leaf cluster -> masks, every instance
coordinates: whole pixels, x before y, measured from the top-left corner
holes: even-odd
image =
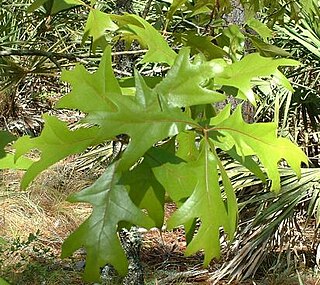
[[[51,16],[78,5],[88,8],[88,17],[85,25],[83,43],[91,36],[93,51],[103,50],[103,55],[96,72],[89,72],[83,65],[77,64],[73,70],[64,70],[61,78],[71,86],[73,90],[58,101],[55,108],[80,110],[85,116],[75,128],[71,129],[68,124],[51,115],[44,115],[44,128],[39,137],[22,136],[14,144],[16,162],[35,148],[41,152],[40,159],[31,163],[20,183],[24,189],[35,179],[38,174],[65,157],[82,152],[90,147],[122,137],[126,138],[123,149],[94,184],[69,197],[69,201],[91,203],[93,210],[89,218],[64,241],[62,256],[68,256],[81,247],[85,247],[87,252],[85,278],[92,281],[99,280],[100,268],[109,262],[123,275],[127,269],[126,257],[116,233],[122,228],[137,225],[146,229],[163,226],[165,196],[177,203],[178,209],[167,222],[168,229],[184,226],[188,242],[186,254],[190,255],[200,250],[204,251],[204,264],[208,265],[212,258],[220,256],[220,234],[225,233],[231,241],[236,233],[238,218],[238,209],[236,193],[221,157],[222,152],[237,161],[265,182],[267,178],[271,181],[271,189],[277,194],[280,190],[280,173],[278,167],[279,162],[288,164],[299,178],[301,174],[301,162],[307,164],[307,158],[301,150],[287,139],[278,136],[276,122],[248,124],[243,118],[240,105],[233,110],[228,103],[223,109],[216,108],[214,104],[223,102],[230,94],[242,101],[249,101],[254,107],[259,99],[254,90],[258,87],[270,85],[270,80],[275,78],[290,90],[290,83],[277,68],[284,66],[296,66],[297,62],[291,59],[264,57],[257,53],[252,53],[242,56],[241,47],[244,41],[244,33],[235,25],[229,26],[215,44],[209,35],[181,33],[178,51],[144,18],[131,14],[117,15],[100,11],[92,0],[89,5],[80,0],[50,1],[39,1],[33,3],[31,10],[43,7]],[[155,66],[159,65],[167,67],[166,77],[147,78],[138,71],[129,79],[131,92],[122,87],[113,70],[110,39],[120,37],[131,43],[136,41],[147,50],[138,64]],[[190,17],[202,14],[207,16],[209,8],[218,13],[229,10],[228,0],[218,12],[206,1],[197,1]],[[246,23],[263,39],[269,37],[269,30],[258,21],[252,19]],[[185,1],[174,1],[167,15],[168,22],[181,7],[189,3]],[[195,230],[195,221],[200,221],[200,228]],[[180,48],[181,42],[190,47]]]

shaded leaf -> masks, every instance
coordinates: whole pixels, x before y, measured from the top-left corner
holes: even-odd
[[[152,220],[133,204],[124,186],[119,183],[121,173],[117,172],[116,168],[116,164],[112,164],[100,178],[91,186],[78,193],[72,195],[67,199],[71,202],[81,202],[90,203],[93,207],[93,211],[89,218],[74,232],[64,241],[62,248],[62,257],[68,256],[81,247],[85,247],[87,252],[86,263],[84,274],[84,278],[89,281],[99,281],[100,277],[100,268],[104,266],[108,263],[113,265],[118,272],[122,275],[126,274],[128,266],[125,253],[122,248],[117,234],[118,224],[124,221],[147,228],[155,226]]]
[[[283,49],[278,47],[277,46],[266,43],[263,41],[254,36],[248,35],[248,36],[252,43],[262,56],[269,57],[273,57],[278,56],[287,57],[291,56],[291,54]]]
[[[150,152],[145,155],[142,163],[140,164],[132,170],[124,173],[121,179],[121,183],[129,188],[129,195],[132,200],[138,207],[142,209],[146,209],[149,215],[154,221],[157,228],[161,228],[163,224],[164,216],[165,189],[159,182],[154,175],[152,168],[160,163],[154,159],[150,157]]]
[[[196,138],[196,133],[187,131],[188,132],[181,132],[177,135],[176,140],[178,144],[178,148],[176,154],[179,157],[186,161],[193,161],[197,159],[199,154],[199,152],[197,148],[196,147],[196,142],[195,144]]]
[[[199,53],[199,52],[203,53],[208,60],[214,59],[217,58],[222,58],[229,55],[229,54],[220,47],[212,43],[213,37],[209,36],[200,36],[193,32],[189,32],[187,33],[181,34],[178,38],[180,42],[181,42],[186,46],[190,47],[193,53]]]
[[[168,227],[173,228],[190,221],[196,218],[200,218],[201,224],[199,229],[186,249],[186,255],[190,255],[202,249],[203,249],[205,254],[204,265],[207,266],[213,257],[220,257],[220,243],[219,239],[220,233],[220,227],[224,227],[225,231],[232,237],[235,230],[237,211],[235,198],[229,193],[232,188],[230,182],[223,173],[223,183],[228,193],[227,208],[223,198],[219,183],[218,162],[216,155],[211,152],[209,143],[204,140],[201,152],[197,161],[186,164],[197,174],[192,177],[198,180],[195,184],[189,184],[192,189],[192,194],[186,201],[172,216],[168,222]]]
[[[172,20],[173,16],[175,13],[187,0],[173,0],[169,10],[167,13],[167,18],[171,20]]]
[[[0,159],[6,156],[6,151],[5,153],[4,147],[9,143],[17,139],[16,138],[16,137],[10,133],[5,131],[0,131]]]
[[[28,12],[32,12],[34,11],[43,5],[44,5],[48,13],[48,14],[53,15],[59,12],[82,4],[81,1],[77,0],[35,0],[28,8]]]

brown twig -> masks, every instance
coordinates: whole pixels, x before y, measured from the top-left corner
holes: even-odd
[[[7,49],[9,50],[4,50],[0,51],[0,57],[3,56],[15,56],[13,55],[20,56],[43,56],[49,58],[50,60],[54,59],[58,59],[65,58],[70,60],[81,61],[82,59],[89,58],[98,58],[102,56],[98,54],[96,55],[77,55],[64,53],[52,52],[40,50],[27,50]],[[147,52],[147,50],[134,50],[132,51],[127,51],[113,52],[110,54],[115,55],[125,55],[143,53]]]
[[[145,6],[141,16],[145,19],[147,16],[150,10],[151,4],[152,4],[152,0],[148,0]]]

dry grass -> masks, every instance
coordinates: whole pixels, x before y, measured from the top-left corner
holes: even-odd
[[[1,222],[0,235],[4,237],[24,237],[39,230],[43,239],[51,243],[61,244],[68,234],[72,231],[90,214],[91,210],[90,205],[74,205],[65,201],[68,195],[78,191],[91,183],[90,179],[82,174],[77,173],[70,169],[65,168],[69,165],[61,163],[50,169],[42,174],[27,191],[21,191],[19,187],[19,182],[24,172],[12,171],[9,170],[2,173],[2,179],[0,189],[0,208]]]
[[[79,260],[83,260],[84,256],[79,254],[68,260],[60,260],[59,256],[62,242],[92,212],[89,204],[73,204],[66,202],[67,196],[91,184],[96,178],[93,174],[75,171],[73,160],[68,160],[58,164],[41,174],[27,191],[21,191],[19,185],[23,172],[6,170],[0,173],[0,236],[16,247],[12,252],[8,248],[1,251],[1,239],[0,243],[0,255],[6,255],[0,259],[0,275],[12,281],[12,284],[46,284],[50,285],[57,284],[89,284],[82,281],[80,272],[76,265]],[[199,253],[186,258],[183,254],[186,247],[186,243],[182,229],[177,229],[171,232],[154,230],[144,234],[144,240],[141,255],[145,268],[147,284],[209,284],[210,271],[219,270],[222,261],[213,261],[209,268],[202,268],[203,253]],[[267,275],[259,281],[250,280],[245,282],[232,282],[233,285],[241,284],[246,285],[252,284],[271,285],[302,285],[320,285],[319,276],[312,271],[304,270],[301,276],[293,270],[276,275]],[[166,204],[166,219],[170,216],[175,209],[174,204]],[[28,243],[30,233],[35,234],[38,232],[36,240]],[[227,284],[226,280],[218,283]],[[303,282],[299,281],[299,277]]]

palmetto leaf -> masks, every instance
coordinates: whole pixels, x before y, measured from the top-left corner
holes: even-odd
[[[223,265],[222,269],[214,273],[211,280],[217,282],[222,278],[227,276],[239,279],[244,279],[253,275],[267,256],[268,253],[275,249],[281,254],[283,249],[294,246],[296,241],[301,242],[300,237],[297,241],[297,231],[292,229],[293,225],[303,224],[319,210],[320,200],[319,169],[302,169],[301,179],[298,181],[293,172],[287,169],[279,169],[281,176],[281,182],[282,188],[278,195],[275,195],[271,192],[267,191],[262,187],[254,187],[258,181],[243,169],[241,175],[235,170],[236,175],[230,177],[233,185],[246,185],[247,188],[238,193],[240,217],[240,229],[236,237],[237,242],[233,244],[229,250],[235,253],[234,257]],[[298,221],[296,213],[300,211],[299,209],[308,209],[308,213],[304,210],[299,214],[302,214],[302,221]]]

